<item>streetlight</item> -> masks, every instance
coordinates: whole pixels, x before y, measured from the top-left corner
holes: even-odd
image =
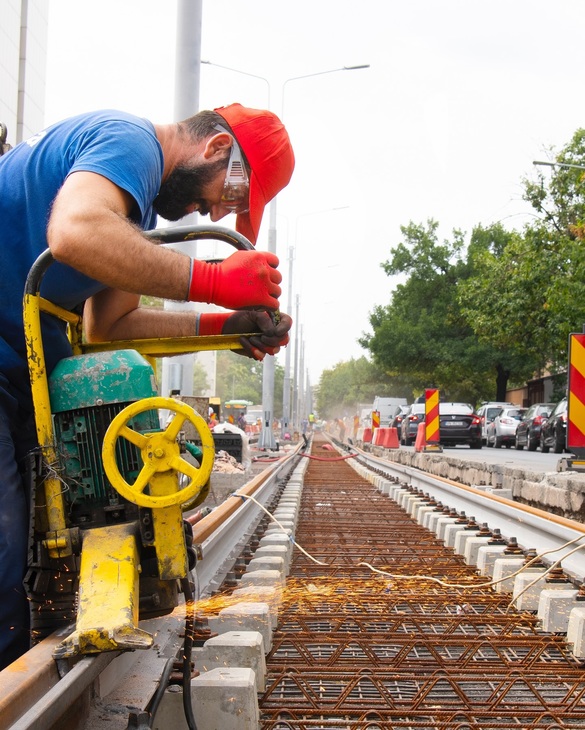
[[[258,444],[260,448],[275,448],[276,444],[272,430],[272,416],[274,396],[274,357],[266,356],[263,363],[263,405],[265,416],[263,423],[263,428],[259,436]],[[282,83],[281,104],[281,113],[280,118],[284,123],[284,106],[286,85],[291,82],[308,78],[336,72],[358,70],[369,68],[369,64],[347,66],[308,74],[287,79]],[[276,226],[277,208],[276,197],[270,203],[269,229],[268,242],[268,250],[276,254]],[[288,415],[290,419],[290,356],[287,349],[285,359],[288,355],[289,369],[289,411]],[[283,423],[285,422],[284,406],[283,402]],[[284,385],[283,387],[283,401],[284,397]]]
[[[541,166],[560,167],[569,168],[581,170],[585,170],[585,166],[576,164],[566,163],[553,162],[543,161],[533,161],[533,165],[537,166]]]
[[[238,69],[223,65],[207,60],[201,60],[201,64],[209,65],[243,75],[244,75],[261,80],[265,82],[267,86],[267,108],[270,109],[270,94],[271,96],[270,82],[264,77],[254,74],[242,71]]]
[[[267,355],[263,362],[263,385],[262,389],[263,421],[262,429],[259,435],[258,444],[260,448],[274,449],[276,445],[272,429],[274,394],[274,381],[275,363],[274,356]],[[294,77],[285,80],[282,84],[280,120],[284,122],[284,102],[286,85],[291,82],[317,76],[338,72],[359,70],[369,68],[369,63],[360,65],[346,66]],[[269,214],[268,251],[276,254],[276,197],[270,202]],[[266,78],[213,62],[206,60],[200,62],[207,65],[211,65],[244,75],[260,79],[266,82],[268,86],[268,98],[270,107],[270,84]]]
[[[283,438],[288,429],[291,418],[291,379],[290,375],[291,365],[291,346],[290,343],[285,352],[285,367],[283,385],[283,414],[281,434]],[[347,209],[350,206],[341,206],[332,208],[309,212],[296,217],[294,229],[294,246],[289,247],[288,290],[288,309],[292,312],[292,290],[294,253],[296,249],[297,243],[298,224],[301,219],[311,216]],[[295,368],[295,373],[293,381],[296,389],[296,380],[297,374]],[[298,297],[297,300],[297,311],[295,317],[298,320]],[[295,418],[292,418],[293,426],[297,426]],[[298,344],[295,340],[295,357]],[[292,411],[297,412],[298,408],[294,407]]]

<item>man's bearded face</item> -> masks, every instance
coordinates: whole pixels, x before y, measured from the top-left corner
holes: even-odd
[[[188,214],[190,208],[195,205],[198,213],[202,215],[208,215],[211,201],[206,197],[206,190],[210,184],[214,182],[220,172],[226,173],[228,157],[208,164],[181,165],[175,168],[161,185],[159,192],[152,205],[157,214],[170,221],[176,221]]]

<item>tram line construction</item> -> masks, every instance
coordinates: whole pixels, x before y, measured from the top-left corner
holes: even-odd
[[[311,460],[305,474],[298,524],[294,539],[309,555],[295,551],[267,664],[266,690],[260,700],[261,730],[302,730],[331,729],[489,730],[585,728],[585,670],[572,655],[563,637],[541,632],[536,615],[510,608],[510,594],[495,592],[464,559],[418,523],[394,501],[380,492],[333,451],[330,459]],[[325,458],[324,439],[315,435],[311,454]],[[374,573],[367,564],[379,570],[409,578],[396,579]],[[425,581],[416,576],[436,576],[446,585]]]

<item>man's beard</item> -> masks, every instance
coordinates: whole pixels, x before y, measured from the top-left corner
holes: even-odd
[[[219,172],[227,170],[227,158],[211,163],[190,167],[182,165],[175,168],[161,185],[159,192],[153,203],[153,207],[157,214],[170,221],[178,220],[187,214],[187,208],[195,203],[199,206],[198,212],[202,215],[207,215],[209,211],[203,196],[205,188],[214,181]]]

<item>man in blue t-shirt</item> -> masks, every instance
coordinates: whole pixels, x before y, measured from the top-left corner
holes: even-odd
[[[36,444],[22,316],[23,287],[30,267],[42,251],[49,247],[56,262],[44,277],[40,294],[67,309],[83,308],[85,334],[89,341],[260,332],[256,337],[242,338],[243,353],[258,360],[287,343],[291,320],[284,314],[276,324],[266,311],[233,311],[195,316],[192,312],[151,310],[138,306],[142,294],[182,301],[211,302],[231,310],[253,307],[276,311],[281,290],[277,256],[269,252],[237,251],[217,265],[198,261],[150,241],[141,232],[155,227],[157,214],[174,221],[196,211],[215,222],[231,212],[237,213],[236,229],[255,244],[265,205],[290,181],[295,161],[287,132],[273,113],[234,105],[202,112],[178,124],[158,125],[122,112],[111,110],[77,116],[43,130],[0,157],[0,457],[0,586],[4,593],[0,606],[0,670],[28,649],[29,641],[28,601],[22,584],[26,566],[29,502],[22,476],[23,458]],[[48,373],[70,350],[62,325],[50,317],[43,317],[43,335]]]

